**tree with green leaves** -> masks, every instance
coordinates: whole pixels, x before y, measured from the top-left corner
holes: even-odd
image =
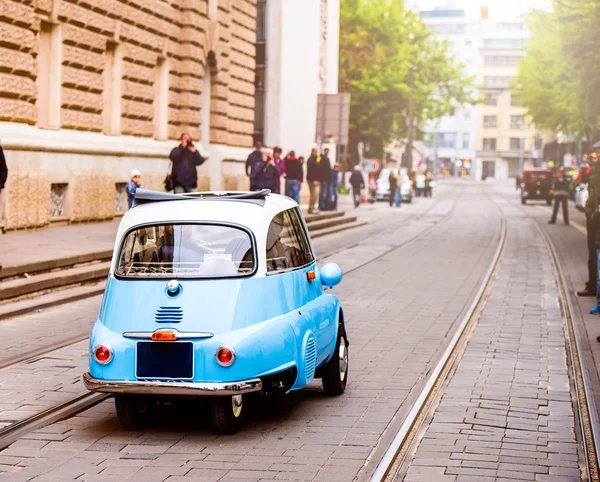
[[[414,113],[417,129],[426,121],[453,114],[462,104],[475,102],[473,80],[464,74],[464,66],[460,65],[449,52],[447,41],[441,40],[422,21],[413,11],[404,9],[401,0],[341,0],[340,68],[339,77],[339,91],[351,93],[350,132],[350,151],[354,151],[358,142],[370,143],[370,155],[382,157],[384,149],[391,141],[405,139],[408,131],[407,116],[412,71]]]
[[[583,137],[593,140],[597,138],[600,125],[600,34],[598,27],[600,20],[600,3],[596,0],[554,0],[552,11],[534,11],[525,19],[531,35],[525,56],[521,61],[518,75],[513,86],[513,90],[521,104],[528,109],[528,113],[537,126],[555,133],[561,132],[579,139]]]

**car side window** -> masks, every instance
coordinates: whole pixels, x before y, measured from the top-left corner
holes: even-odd
[[[301,267],[310,264],[314,259],[300,216],[296,209],[290,209],[276,215],[271,222],[267,233],[266,248],[267,272],[272,273]]]

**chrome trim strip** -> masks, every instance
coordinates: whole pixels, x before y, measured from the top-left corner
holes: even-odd
[[[221,383],[201,382],[133,381],[119,381],[94,379],[88,371],[82,375],[83,383],[87,389],[94,392],[151,395],[196,396],[230,396],[256,392],[262,390],[262,383],[259,378],[242,381]]]
[[[190,339],[202,339],[211,338],[215,335],[213,333],[203,332],[179,332],[175,330],[163,329],[159,329],[155,331],[163,331],[161,332],[169,331],[175,333],[177,340]],[[152,339],[153,332],[124,332],[122,336],[126,338],[145,339]]]

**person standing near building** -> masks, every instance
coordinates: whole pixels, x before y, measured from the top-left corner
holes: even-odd
[[[275,165],[278,169],[280,173],[280,177],[278,181],[277,189],[276,193],[280,194],[285,191],[281,189],[281,177],[286,178],[285,163],[284,159],[281,158],[282,153],[282,149],[279,147],[275,147],[273,150],[273,160]]]
[[[350,177],[349,181],[352,187],[353,193],[353,199],[355,208],[359,208],[361,201],[361,190],[365,188],[364,178],[362,174],[360,166],[356,165]]]
[[[330,202],[329,207],[330,210],[337,210],[338,198],[339,169],[340,168],[339,163],[335,162],[332,171],[332,180],[331,184],[329,202]]]
[[[578,183],[583,184],[588,184],[589,182],[590,167],[588,158],[588,154],[584,154],[583,157],[583,161],[578,173],[577,179]]]
[[[425,185],[425,179],[426,181],[425,175],[421,172],[420,172],[416,174],[415,179],[415,185],[417,192],[417,197],[422,197],[424,193]]]
[[[250,190],[253,191],[255,190],[254,182],[256,175],[255,165],[263,162],[262,147],[262,143],[256,142],[254,147],[255,149],[248,157],[246,161],[245,168],[246,174],[249,178],[250,184]]]
[[[198,179],[197,168],[203,164],[205,160],[193,144],[191,137],[188,133],[184,133],[181,137],[181,141],[180,145],[172,150],[170,155],[170,159],[173,163],[172,171],[172,175],[174,186],[174,192],[177,194],[181,193],[194,192],[197,190]]]
[[[322,156],[317,161],[319,165],[319,173],[320,189],[319,206],[320,210],[324,211],[329,210],[330,200],[330,188],[333,177],[333,170],[329,158],[329,148],[324,149]]]
[[[425,178],[425,182],[424,197],[432,197],[432,191],[434,186],[434,182],[432,178],[431,172],[427,172]]]
[[[588,259],[588,280],[584,290],[577,292],[577,296],[596,296],[597,271],[596,240],[596,226],[592,219],[594,214],[598,207],[598,197],[600,194],[600,164],[598,160],[597,152],[591,154],[591,163],[589,176],[588,193],[588,198],[585,207],[587,237]]]
[[[8,175],[8,171],[6,161],[2,147],[0,145],[0,232],[4,234],[6,231],[5,198],[5,186]],[[1,270],[1,264],[0,267]]]
[[[309,190],[309,201],[308,214],[315,214],[319,211],[314,207],[319,201],[319,192],[320,182],[318,158],[318,149],[313,148],[307,162],[307,176],[306,174]]]
[[[303,158],[298,159],[295,155],[295,151],[291,151],[286,157],[285,162],[286,177],[285,182],[285,195],[295,200],[299,205],[300,201],[300,191],[303,180]]]
[[[274,193],[279,188],[281,172],[275,163],[275,159],[267,153],[264,153],[263,158],[264,159],[259,165],[260,169],[258,171],[255,181],[255,186],[257,190],[267,189]]]
[[[557,175],[552,183],[552,189],[554,192],[554,206],[551,218],[548,224],[555,224],[556,222],[558,211],[561,204],[563,208],[563,221],[565,225],[569,225],[568,200],[569,190],[570,186],[565,176],[565,171],[564,167],[560,167]]]
[[[134,169],[130,174],[130,182],[126,185],[126,189],[128,198],[128,209],[131,209],[133,207],[135,200],[135,193],[138,188],[142,188],[141,175],[140,170]]]

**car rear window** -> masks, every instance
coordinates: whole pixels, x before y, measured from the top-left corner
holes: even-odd
[[[136,228],[128,233],[122,245],[116,275],[128,278],[168,278],[172,277],[205,278],[221,278],[247,276],[255,270],[255,259],[252,238],[245,230],[231,226],[208,224],[163,224]]]

